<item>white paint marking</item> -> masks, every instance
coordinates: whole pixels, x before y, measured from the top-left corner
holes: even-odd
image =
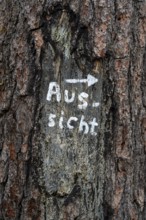
[[[61,115],[62,115],[59,120],[59,126],[62,130],[63,128],[63,117],[64,113],[65,112],[61,111]]]
[[[49,87],[47,95],[47,100],[50,101],[51,101],[52,95],[56,95],[57,102],[60,102],[61,101],[61,97],[60,86],[55,82],[51,82],[49,85]]]
[[[91,126],[90,132],[92,136],[93,135],[96,136],[97,134],[97,132],[95,132],[95,127],[99,125],[98,124],[96,121],[96,118],[92,118],[94,119],[90,122],[89,123]]]
[[[88,87],[95,84],[97,81],[98,83],[98,79],[93,76],[89,74],[87,75],[87,79],[66,79],[66,82],[69,83],[75,84],[76,83],[87,83],[88,85]]]
[[[89,95],[87,93],[83,92],[79,94],[78,97],[79,101],[83,103],[84,104],[78,104],[78,108],[82,110],[85,110],[87,108],[88,104],[86,100],[83,98],[88,98]]]
[[[55,114],[51,114],[49,115],[49,119],[48,126],[50,127],[54,127],[55,125],[55,121],[52,119],[56,118],[56,115]]]
[[[93,102],[92,107],[97,107],[101,104],[99,102]]]
[[[74,101],[75,97],[75,93],[73,91],[71,98],[69,98],[68,92],[69,94],[68,90],[65,90],[64,93],[64,99],[66,103],[70,103]]]
[[[82,132],[84,130],[84,134],[87,134],[89,131],[89,127],[87,123],[87,122],[84,121],[85,118],[82,114],[79,127],[79,132]],[[83,129],[84,127],[85,129]]]
[[[73,129],[75,127],[71,125],[71,122],[74,121],[78,121],[78,118],[76,117],[70,117],[67,123],[67,127],[70,129]]]

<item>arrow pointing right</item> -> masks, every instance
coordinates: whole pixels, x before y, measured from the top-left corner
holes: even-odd
[[[95,84],[97,81],[98,83],[98,79],[93,76],[90,74],[88,74],[87,77],[87,79],[66,79],[65,81],[68,83],[74,84],[79,83],[87,83],[88,85],[88,87]]]

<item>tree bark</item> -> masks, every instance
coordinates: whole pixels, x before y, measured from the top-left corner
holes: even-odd
[[[0,220],[113,220],[146,220],[146,170],[145,166],[146,158],[146,4],[144,0],[139,1],[131,0],[115,1],[95,0],[48,0],[14,1],[3,0],[1,4],[1,48],[0,63],[1,67],[0,84],[0,213]],[[99,81],[89,87],[86,82],[91,75]],[[67,83],[67,79],[78,80],[78,83]],[[51,82],[56,83],[57,87],[53,87],[51,96]],[[68,102],[73,97],[74,101]],[[81,84],[79,80],[84,80]],[[59,93],[56,92],[59,87]]]

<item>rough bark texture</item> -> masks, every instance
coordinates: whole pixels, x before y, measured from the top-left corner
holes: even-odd
[[[2,0],[1,5],[1,23],[0,27],[1,39],[1,46],[0,63],[1,67],[0,84],[0,205],[0,220],[105,220],[146,220],[146,170],[145,166],[146,152],[146,16],[146,4],[144,0],[139,1],[133,0],[97,0],[29,0],[18,1]],[[89,89],[89,94],[94,96],[100,103],[100,107],[85,112],[86,119],[91,119],[96,115],[98,119],[98,132],[97,136],[79,134],[75,131],[69,132],[66,128],[62,131],[55,127],[51,130],[47,125],[49,112],[55,111],[59,118],[62,109],[68,116],[75,114],[81,118],[81,111],[76,111],[77,99],[74,106],[66,106],[62,101],[59,105],[54,101],[50,104],[46,99],[48,86],[51,81],[57,81],[64,92],[65,86],[64,79],[75,77],[84,78],[90,73],[98,78],[98,84]],[[85,85],[75,87],[71,84],[70,89],[76,88],[79,93],[86,89]]]

